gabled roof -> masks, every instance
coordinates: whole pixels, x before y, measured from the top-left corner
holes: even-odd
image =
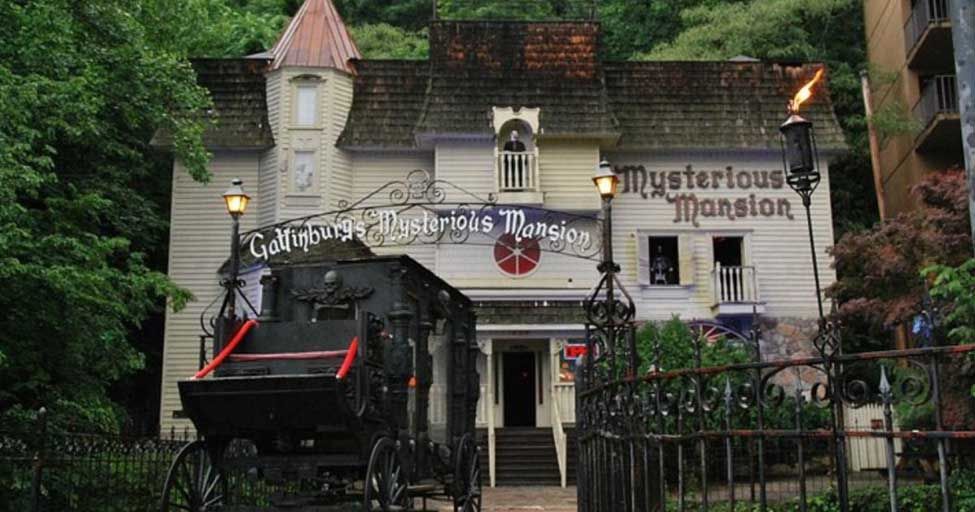
[[[273,61],[272,70],[285,66],[334,68],[354,75],[355,71],[353,60],[361,59],[361,55],[331,0],[306,0],[292,19],[282,35],[270,51],[270,55]]]
[[[591,22],[474,22],[434,21],[430,29],[430,61],[360,61],[351,112],[337,145],[348,148],[416,148],[425,137],[444,135],[493,135],[490,114],[492,107],[540,107],[540,135],[581,137],[615,140],[620,150],[665,149],[779,149],[779,126],[787,116],[787,100],[809,79],[822,64],[787,64],[743,60],[712,62],[603,62],[599,57],[599,25]],[[847,148],[825,87],[821,85],[801,113],[815,123],[819,148],[826,150],[843,150]]]
[[[203,141],[206,147],[212,149],[265,149],[274,146],[274,141],[267,115],[265,73],[269,61],[249,58],[231,59],[194,59],[191,63],[197,76],[197,84],[209,91],[214,106],[205,113],[210,122],[203,133]],[[173,145],[172,134],[167,130],[158,130],[151,142],[153,146],[166,147]]]

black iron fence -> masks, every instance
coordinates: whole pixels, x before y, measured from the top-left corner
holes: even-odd
[[[638,347],[633,335],[618,333],[615,347],[596,336],[591,342],[594,354],[577,397],[579,453],[579,510],[586,512],[653,510],[839,510],[910,510],[975,511],[975,483],[953,484],[953,472],[970,460],[957,451],[975,438],[975,424],[947,425],[945,408],[971,408],[970,386],[957,379],[975,349],[975,344],[842,355],[835,330],[826,325],[815,342],[819,356],[764,362],[758,349],[760,334],[756,330],[742,348],[748,362],[705,367],[702,355],[717,340],[698,339],[692,346],[694,364],[684,368],[669,366],[661,346]],[[866,408],[872,411],[865,421],[850,421]],[[914,424],[901,427],[896,420],[911,417]],[[944,400],[945,387],[951,388],[953,400]]]
[[[148,437],[113,434],[87,434],[57,431],[48,428],[44,414],[39,414],[36,421],[20,428],[0,430],[0,512],[159,512],[162,492],[170,468],[179,451],[196,438],[194,432],[172,430],[161,436]],[[226,453],[227,467],[221,474],[225,481],[223,509],[241,511],[269,510],[278,505],[294,503],[296,497],[318,488],[321,484],[313,479],[286,479],[258,473],[247,462],[253,456],[254,446],[242,443],[233,443]],[[341,510],[359,510],[353,505],[342,505]]]
[[[157,511],[161,490],[172,459],[189,437],[188,432],[172,433],[170,438],[83,434],[54,431],[48,428],[43,412],[34,423],[20,428],[0,431],[0,512],[81,511],[118,512]]]

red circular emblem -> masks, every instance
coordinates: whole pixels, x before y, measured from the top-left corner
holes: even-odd
[[[538,267],[541,255],[541,250],[537,239],[522,239],[519,243],[512,234],[503,234],[496,242],[493,253],[495,262],[502,273],[514,277],[521,277],[530,274]]]

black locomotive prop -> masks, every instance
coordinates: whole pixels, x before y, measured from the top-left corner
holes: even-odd
[[[409,257],[401,256],[275,267],[262,278],[262,309],[257,319],[220,318],[215,325],[214,360],[193,379],[178,382],[184,412],[194,423],[201,440],[185,446],[173,463],[164,488],[162,512],[233,510],[227,474],[248,474],[280,481],[313,481],[318,485],[314,494],[296,502],[316,507],[323,502],[360,501],[366,511],[410,511],[416,498],[452,500],[456,511],[473,512],[481,509],[480,465],[475,438],[475,419],[479,388],[476,360],[475,318],[470,300]],[[437,339],[448,356],[439,387],[445,391],[445,423],[430,424],[430,392],[434,374],[430,343]],[[246,454],[227,455],[231,444],[247,446]]]

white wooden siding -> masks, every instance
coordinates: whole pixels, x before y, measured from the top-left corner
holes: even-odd
[[[279,193],[279,184],[278,177],[279,173],[278,154],[277,148],[271,148],[261,155],[257,186],[258,196],[263,200],[256,202],[253,206],[257,214],[258,225],[263,226],[275,223],[278,218],[277,198]],[[245,182],[245,190],[252,190],[254,186]]]
[[[352,161],[352,177],[351,202],[357,201],[391,181],[404,180],[411,171],[419,169],[432,172],[434,165],[433,154],[425,152],[386,152],[368,154],[354,153]],[[408,254],[430,270],[437,271],[437,248],[433,245],[417,245],[413,246],[390,246],[373,248],[377,254]],[[364,203],[363,206],[377,206],[389,204],[389,196],[388,192],[377,194]]]
[[[232,178],[239,177],[247,183],[257,183],[258,177],[258,153],[216,153],[209,167],[213,175],[209,185],[194,181],[180,164],[174,166],[170,231],[169,276],[176,284],[192,292],[194,299],[180,313],[167,312],[165,325],[161,411],[161,427],[165,433],[173,426],[179,430],[190,425],[189,421],[173,419],[173,412],[182,409],[176,384],[178,380],[191,377],[198,368],[199,342],[199,316],[204,307],[222,292],[218,284],[217,270],[229,255],[231,220],[227,213],[221,196]],[[252,213],[241,217],[241,230],[256,228],[258,215]],[[251,188],[252,200],[259,204],[260,196]]]
[[[340,201],[353,199],[352,194],[353,184],[351,158],[345,151],[338,148],[334,145],[344,128],[352,102],[353,94],[353,77],[336,70],[329,70],[324,102],[331,105],[327,123],[324,127],[326,135],[324,147],[330,149],[325,156],[326,172],[322,174],[326,179],[323,192],[326,198],[326,204],[329,209],[336,209]]]
[[[443,141],[437,144],[435,156],[435,173],[438,178],[452,183],[480,197],[485,198],[497,192],[494,155],[494,142],[490,140],[468,141]],[[460,200],[472,200],[468,197]]]
[[[599,162],[599,146],[594,142],[563,140],[542,140],[539,144],[540,183],[544,196],[544,206],[551,209],[582,210],[595,210],[599,208],[599,197],[594,192],[592,177],[595,169]]]

